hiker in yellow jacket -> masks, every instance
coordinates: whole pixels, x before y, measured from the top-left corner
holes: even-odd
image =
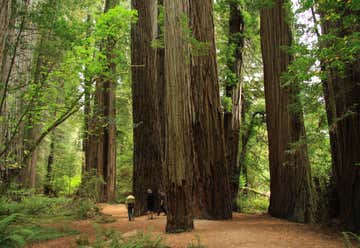
[[[130,193],[126,198],[126,206],[128,211],[128,215],[129,221],[135,220],[134,219],[134,209],[135,201],[135,197]]]

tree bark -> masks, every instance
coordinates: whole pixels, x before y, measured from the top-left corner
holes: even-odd
[[[203,54],[197,55],[194,50],[198,48],[193,46],[193,53],[191,57],[191,80],[192,94],[194,106],[194,118],[193,125],[194,143],[196,155],[196,160],[194,170],[194,209],[194,213],[196,217],[211,219],[228,219],[232,217],[231,199],[228,167],[226,157],[223,121],[220,98],[216,58],[216,50],[214,37],[213,4],[212,0],[199,0],[195,1],[190,1],[190,18],[193,37],[207,46],[207,51]]]
[[[270,183],[271,194],[269,212],[272,216],[289,219],[300,222],[307,222],[312,220],[312,190],[310,168],[307,152],[306,139],[302,109],[301,105],[297,97],[299,90],[296,85],[283,85],[281,78],[282,74],[287,72],[288,67],[293,58],[284,50],[284,46],[290,47],[292,42],[292,36],[289,24],[286,19],[287,15],[286,11],[285,0],[276,0],[275,7],[269,7],[261,9],[261,40],[264,70],[265,95],[268,136],[269,141]]]
[[[48,196],[50,196],[55,193],[52,186],[53,174],[53,166],[55,151],[55,147],[54,136],[55,135],[51,136],[50,146],[50,150],[47,162],[46,175],[45,181],[46,179],[46,181],[44,185],[44,194]]]
[[[337,68],[333,68],[330,63],[324,60],[322,62],[322,69],[326,77],[323,81],[325,101],[329,126],[330,139],[333,164],[332,173],[338,205],[335,211],[335,217],[339,217],[341,221],[349,230],[360,231],[360,152],[359,154],[360,141],[360,59],[358,58],[352,61],[344,63],[343,74]],[[334,37],[341,39],[352,34],[360,31],[360,24],[350,27],[346,27],[343,21],[346,16],[353,15],[358,17],[360,15],[359,11],[351,10],[347,8],[345,3],[336,5],[333,9],[325,9],[322,12],[322,3],[319,4],[322,23],[322,28],[324,35],[334,35]],[[334,22],[325,17],[331,12],[332,13],[338,13],[342,18]],[[334,45],[327,40],[319,45],[324,48],[330,48]]]
[[[100,185],[98,190],[100,202],[110,202],[115,200],[116,168],[116,112],[115,108],[116,74],[116,65],[114,61],[115,55],[113,50],[115,41],[114,41],[109,37],[103,41],[101,49],[105,55],[107,64],[106,71],[100,75],[96,83],[96,88],[94,100],[94,104],[93,117],[91,123],[89,138],[89,149],[87,149],[86,159],[87,163],[86,168],[95,170],[98,177],[103,179],[103,184]],[[106,13],[117,4],[117,0],[106,0],[104,11]]]
[[[158,19],[158,0],[132,0],[132,8],[138,11],[138,22],[132,25],[132,82],[133,104],[134,142],[134,160],[133,183],[133,190],[136,198],[135,209],[135,214],[140,215],[146,213],[146,191],[149,187],[157,196],[158,189],[162,187],[162,176],[164,151],[162,135],[163,135],[161,118],[163,109],[160,104],[164,96],[162,92],[164,85],[163,68],[160,67],[163,62],[163,52],[161,53],[160,48],[155,48],[150,44],[159,36]]]
[[[233,86],[233,82],[227,82],[225,93],[226,97],[232,98],[232,107],[231,111],[225,113],[224,123],[227,158],[229,166],[231,195],[232,199],[232,208],[234,211],[238,211],[237,202],[237,197],[239,189],[240,166],[239,155],[240,131],[243,100],[243,89],[242,85],[241,74],[243,63],[244,36],[245,28],[245,23],[240,4],[231,0],[229,3],[230,10],[229,25],[229,47],[234,47],[233,55],[229,60],[227,66],[236,77],[237,79],[237,84]]]
[[[1,68],[2,70],[4,63],[5,65],[5,57],[6,59],[5,50],[7,41],[9,24],[10,23],[11,11],[11,5],[12,1],[10,0],[3,0],[0,6],[0,62]],[[4,82],[1,82],[1,86],[2,84]]]
[[[189,15],[189,0],[164,0],[165,14],[165,75],[166,79],[165,86],[165,122],[166,144],[165,153],[167,204],[168,208],[166,231],[171,232],[189,231],[193,229],[192,191],[193,187],[193,178],[194,156],[192,144],[192,102],[190,72],[190,52],[186,34],[182,28]]]

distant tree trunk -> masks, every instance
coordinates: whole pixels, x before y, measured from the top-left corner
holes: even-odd
[[[283,86],[281,78],[282,74],[287,72],[288,67],[293,58],[284,50],[284,46],[291,47],[292,40],[292,36],[289,24],[286,19],[287,17],[285,2],[284,0],[276,0],[276,5],[273,7],[263,8],[261,11],[261,40],[264,70],[265,93],[266,105],[266,111],[269,145],[270,174],[271,180],[270,186],[271,194],[269,212],[272,216],[289,219],[300,222],[307,222],[312,220],[312,194],[311,175],[309,161],[307,153],[306,136],[305,132],[302,108],[297,95],[299,91],[298,87],[294,85],[289,85]]]
[[[165,153],[167,205],[168,209],[166,232],[173,232],[193,230],[193,208],[192,199],[194,156],[192,142],[192,102],[190,72],[190,57],[189,44],[187,40],[187,34],[180,28],[184,25],[184,21],[189,14],[189,0],[164,0],[165,14],[165,75],[166,79],[165,86],[165,114],[166,144]]]
[[[113,40],[110,37],[102,42],[101,48],[106,56],[107,67],[105,72],[99,76],[99,78],[96,83],[96,89],[94,103],[93,117],[90,124],[89,147],[87,150],[86,159],[87,163],[86,168],[95,169],[98,177],[103,178],[104,184],[99,187],[99,201],[104,202],[110,202],[115,200],[116,166],[116,113],[115,109],[116,71],[116,65],[114,61],[115,55],[113,50],[115,45]],[[106,0],[104,11],[106,13],[117,4],[117,0]]]
[[[21,178],[21,183],[25,188],[34,189],[36,185],[36,169],[38,157],[38,147],[33,148],[35,142],[39,136],[39,124],[37,119],[31,112],[27,117],[27,123],[24,128],[25,128],[25,140],[24,142],[25,148],[24,152],[29,153],[24,155],[24,161],[22,161]],[[33,76],[34,84],[41,85],[44,83],[44,74],[43,67],[45,63],[45,58],[43,53],[45,37],[42,34],[38,43],[39,54],[37,55],[35,69]]]
[[[327,77],[323,81],[325,99],[329,125],[331,148],[333,163],[332,171],[336,194],[339,206],[335,209],[337,216],[349,230],[360,231],[360,154],[359,150],[360,144],[360,60],[358,56],[353,62],[345,62],[343,71],[333,67],[328,63],[322,60],[322,69],[325,73]],[[320,8],[322,23],[322,29],[325,35],[330,34],[340,39],[349,36],[355,32],[360,32],[360,27],[359,22],[355,25],[348,28],[343,21],[348,15],[359,16],[360,12],[348,9],[345,3],[339,3],[336,8],[322,10],[322,5],[320,2]],[[325,17],[331,13],[337,13],[342,17],[335,22],[331,21]],[[324,40],[321,46],[325,48],[331,48],[334,43]]]
[[[135,213],[139,215],[146,213],[147,206],[146,199],[146,191],[149,187],[157,195],[158,190],[162,185],[163,156],[162,133],[162,121],[161,123],[162,109],[160,103],[164,97],[162,93],[164,80],[163,76],[158,76],[158,72],[163,74],[163,68],[160,68],[163,54],[160,53],[160,49],[152,47],[152,43],[158,36],[158,0],[132,0],[132,8],[138,11],[138,22],[132,25],[132,82],[133,104],[134,142],[134,160],[133,183],[133,190],[136,198]]]
[[[93,85],[92,84],[92,80],[93,79],[89,78],[88,68],[85,68],[84,77],[85,75],[84,84],[84,112],[83,110],[84,116],[84,124],[83,145],[83,150],[87,155],[90,151],[87,149],[91,149],[89,145],[90,120],[91,118],[91,93]],[[90,156],[85,156],[85,159],[82,170],[82,175],[84,180],[87,175],[92,169],[89,159]],[[87,37],[91,36],[90,35],[90,30],[92,17],[89,14],[87,17],[87,26],[88,24]]]
[[[55,150],[55,144],[53,134],[51,137],[50,146],[50,150],[47,162],[46,175],[45,181],[46,179],[46,181],[44,185],[44,194],[50,196],[54,193],[53,187],[52,186],[53,170],[53,166]]]
[[[240,168],[239,159],[240,128],[242,117],[243,93],[241,75],[241,71],[243,64],[244,35],[245,29],[245,23],[240,4],[234,1],[230,1],[229,4],[230,9],[229,26],[229,47],[234,47],[233,55],[228,62],[228,67],[237,79],[236,85],[232,82],[226,82],[225,96],[232,99],[232,107],[231,111],[225,113],[224,123],[227,158],[229,166],[231,195],[232,199],[232,209],[237,212],[237,198],[239,187]]]
[[[216,58],[216,52],[214,36],[213,7],[213,0],[198,0],[196,1],[190,1],[190,13],[191,27],[194,38],[207,45],[207,51],[193,51],[191,59],[191,86],[193,95],[194,113],[193,131],[196,156],[196,161],[194,171],[194,204],[194,213],[196,217],[211,219],[228,219],[232,217],[231,198],[228,167],[226,157],[223,121],[220,98]]]

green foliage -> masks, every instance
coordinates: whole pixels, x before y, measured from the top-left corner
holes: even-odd
[[[53,216],[59,214],[63,214],[66,210],[71,201],[70,199],[62,198],[50,198],[38,196],[33,196],[31,197],[25,197],[19,201],[13,201],[6,198],[0,198],[0,215],[19,214],[26,215],[26,216],[35,218],[41,216]]]
[[[79,247],[84,247],[84,246],[88,247],[99,248],[166,248],[169,246],[164,245],[161,236],[154,236],[153,234],[149,233],[142,232],[138,232],[134,235],[127,238],[122,237],[120,233],[112,229],[99,230],[97,227],[96,236],[96,241],[91,246],[87,237],[82,237],[77,239],[77,243]]]
[[[196,237],[196,241],[192,241],[188,244],[187,248],[206,248],[206,246],[201,243],[200,238],[201,237]]]
[[[96,206],[95,202],[89,199],[83,198],[85,199],[80,199],[76,200],[72,203],[72,207],[74,207],[75,215],[75,217],[79,219],[83,219],[92,218],[100,214],[100,209]]]
[[[0,216],[0,247],[6,247],[10,248],[15,247],[22,247],[28,244],[33,243],[40,242],[61,237],[65,236],[78,234],[78,232],[68,228],[56,229],[48,227],[43,227],[33,223],[29,220],[27,216],[19,214],[10,214],[9,216],[3,217]]]
[[[83,177],[82,181],[78,190],[78,195],[82,198],[91,200],[95,202],[98,201],[100,192],[99,191],[100,186],[105,184],[103,178],[97,176],[96,174],[96,170],[92,171],[86,172],[83,176]]]
[[[269,199],[266,197],[255,195],[253,193],[249,192],[248,191],[247,195],[242,195],[238,196],[237,203],[241,212],[244,213],[254,214],[255,213],[264,213],[268,211],[269,203]]]
[[[360,236],[350,232],[342,232],[345,245],[346,248],[359,247],[360,245]]]

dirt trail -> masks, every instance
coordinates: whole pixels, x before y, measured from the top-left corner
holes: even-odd
[[[146,216],[137,218],[132,222],[128,222],[126,208],[122,205],[110,205],[104,204],[102,212],[113,216],[116,220],[116,222],[100,225],[104,228],[112,228],[117,230],[125,235],[132,235],[138,230],[149,230],[157,234],[161,234],[168,245],[174,248],[179,248],[186,247],[189,242],[199,237],[202,243],[209,248],[276,248],[299,248],[327,248],[344,247],[339,235],[312,225],[298,224],[270,217],[267,215],[248,215],[235,213],[232,221],[219,221],[195,220],[195,229],[192,233],[170,234],[165,234],[164,231],[166,220],[165,216],[158,216],[153,220],[148,220]],[[75,244],[76,237],[66,237],[31,246],[35,248],[59,248],[76,247]],[[94,231],[93,224],[89,221],[79,221],[71,224],[71,227],[89,235],[90,237],[94,237]]]

